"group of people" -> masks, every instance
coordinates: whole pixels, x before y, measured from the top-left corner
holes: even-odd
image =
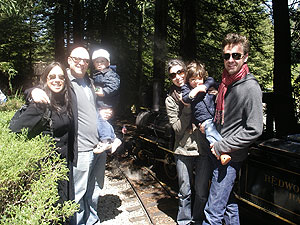
[[[167,114],[171,125],[175,132],[174,152],[178,177],[179,191],[179,208],[177,218],[177,224],[222,224],[223,220],[227,224],[239,224],[238,208],[232,191],[235,179],[243,160],[247,157],[248,147],[262,134],[262,95],[258,82],[250,72],[247,63],[249,48],[248,40],[243,36],[236,34],[228,34],[222,44],[222,54],[224,61],[224,69],[221,83],[217,84],[207,73],[205,66],[198,61],[194,61],[186,66],[182,60],[178,59],[169,60],[167,64],[167,71],[173,84],[165,101]],[[107,152],[115,152],[121,142],[116,136],[109,120],[118,101],[120,82],[119,76],[110,66],[110,55],[106,50],[100,49],[93,52],[92,56],[94,71],[91,79],[87,73],[90,57],[89,52],[83,47],[75,47],[67,58],[69,68],[65,69],[61,63],[55,62],[47,67],[41,77],[39,86],[27,90],[26,95],[29,106],[26,111],[23,120],[19,122],[19,126],[32,126],[40,119],[47,108],[51,110],[53,137],[56,142],[56,148],[60,155],[67,160],[70,171],[69,176],[69,181],[60,181],[58,185],[60,201],[73,200],[81,206],[78,211],[67,223],[72,224],[101,224],[97,212],[97,205],[104,183],[104,175]]]
[[[92,56],[94,68],[93,79],[90,78],[87,73],[90,57],[89,52],[83,47],[76,47],[71,51],[67,60],[69,68],[65,69],[63,65],[58,62],[54,62],[47,66],[41,77],[39,86],[26,90],[25,95],[27,100],[28,106],[26,110],[15,124],[14,129],[19,130],[23,127],[29,129],[35,126],[44,114],[46,109],[51,110],[51,127],[46,125],[43,133],[52,135],[56,144],[56,150],[60,153],[60,157],[65,158],[70,169],[68,181],[62,180],[58,182],[59,203],[68,200],[73,200],[79,204],[79,209],[72,218],[65,222],[68,224],[84,224],[89,225],[101,223],[97,213],[97,206],[102,187],[103,189],[105,166],[107,153],[113,153],[121,144],[121,140],[116,137],[112,126],[109,122],[113,115],[113,107],[117,105],[120,85],[120,79],[118,75],[114,70],[110,68],[110,55],[105,49],[100,49],[94,52]],[[46,132],[50,128],[52,132]]]
[[[224,62],[224,68],[220,84],[216,84],[213,78],[209,77],[204,65],[198,61],[194,61],[187,65],[180,59],[172,59],[168,61],[166,69],[173,84],[165,101],[167,115],[175,133],[174,153],[178,177],[179,193],[179,208],[177,216],[177,224],[181,225],[194,224],[239,224],[239,215],[238,206],[233,191],[234,183],[243,161],[247,156],[249,146],[262,134],[263,126],[262,93],[258,82],[250,72],[247,64],[249,49],[249,43],[246,37],[238,34],[230,33],[224,39],[222,43],[222,55]]]

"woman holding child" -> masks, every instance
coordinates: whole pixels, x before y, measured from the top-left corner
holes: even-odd
[[[204,219],[204,207],[206,203],[208,195],[208,184],[211,173],[211,164],[208,155],[209,151],[209,144],[199,129],[193,129],[191,121],[192,117],[192,111],[190,105],[183,102],[182,98],[181,87],[185,84],[186,68],[184,62],[178,59],[171,59],[167,64],[167,71],[173,84],[170,89],[169,95],[165,101],[167,114],[169,118],[169,121],[175,133],[175,138],[174,149],[176,165],[178,177],[179,191],[178,195],[179,199],[179,208],[177,216],[177,222],[179,225],[194,224],[202,224],[202,220]],[[191,192],[195,190],[195,194]]]

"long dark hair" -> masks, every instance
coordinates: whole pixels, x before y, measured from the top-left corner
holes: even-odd
[[[42,74],[42,75],[40,79],[40,87],[45,91],[48,96],[50,100],[50,104],[51,108],[52,108],[58,112],[62,112],[67,111],[67,113],[70,117],[72,115],[71,104],[70,99],[71,101],[70,92],[70,81],[67,74],[65,67],[60,63],[58,62],[53,62],[47,66]],[[55,93],[51,91],[47,84],[47,78],[49,73],[55,66],[59,66],[62,70],[65,78],[64,87],[62,91],[58,93]]]

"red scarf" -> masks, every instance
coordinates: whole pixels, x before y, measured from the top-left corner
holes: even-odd
[[[214,120],[217,124],[218,123],[224,124],[224,115],[225,95],[227,91],[229,85],[241,79],[246,76],[249,72],[249,69],[246,63],[242,66],[242,67],[239,72],[233,75],[229,75],[226,69],[223,70],[222,79],[222,81],[219,87],[216,102],[217,103],[216,108],[215,116]]]

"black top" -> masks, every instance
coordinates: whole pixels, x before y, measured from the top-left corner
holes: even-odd
[[[67,114],[66,110],[60,113],[50,107],[51,112],[51,116],[53,133],[53,137],[55,141],[56,145],[56,150],[60,153],[60,157],[66,159],[69,170],[70,168],[69,181],[59,181],[58,186],[59,194],[60,198],[59,202],[61,203],[66,200],[74,199],[73,192],[73,185],[68,185],[73,183],[72,178],[72,165],[71,161],[73,160],[73,142],[71,138],[74,136],[73,121]],[[40,104],[30,103],[25,111],[19,119],[15,123],[15,127],[26,128],[30,128],[40,121],[43,116],[47,106],[46,104]],[[48,126],[41,132],[44,134],[51,134]]]

